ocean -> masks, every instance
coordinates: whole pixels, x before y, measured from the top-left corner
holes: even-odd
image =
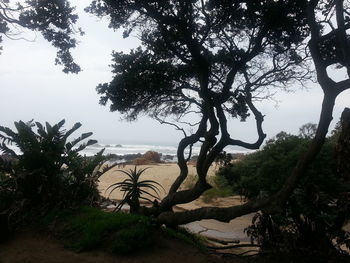
[[[112,154],[124,156],[124,155],[137,154],[143,154],[148,151],[154,151],[160,153],[165,156],[176,156],[177,149],[177,145],[162,145],[140,144],[108,144],[98,143],[87,147],[79,153],[88,156],[92,156],[98,152],[102,149],[105,148],[104,154]],[[252,151],[246,149],[240,148],[230,147],[225,148],[226,153],[248,153]],[[193,146],[192,151],[192,155],[198,155],[200,150],[200,146]],[[20,154],[19,148],[13,145],[9,145],[7,146],[16,152],[16,153]],[[188,148],[185,153],[188,154],[189,150]]]

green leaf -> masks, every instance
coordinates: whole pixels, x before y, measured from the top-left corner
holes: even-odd
[[[67,139],[71,134],[82,126],[82,124],[78,122],[79,123],[75,123],[71,129],[67,131],[63,137],[63,138],[66,142]]]
[[[17,155],[12,149],[8,148],[4,142],[0,144],[0,151],[5,154],[9,155],[13,157],[17,157]]]

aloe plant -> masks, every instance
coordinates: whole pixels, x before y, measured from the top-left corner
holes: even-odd
[[[116,210],[119,211],[125,203],[130,206],[130,213],[138,213],[140,209],[140,199],[152,202],[151,198],[159,199],[159,187],[165,190],[159,183],[153,180],[140,180],[140,177],[148,168],[141,169],[137,170],[137,166],[135,166],[134,169],[129,169],[128,171],[120,170],[116,170],[128,176],[124,181],[113,184],[109,186],[106,190],[107,191],[111,189],[109,195],[116,190],[121,190],[123,193],[123,200],[117,205]]]

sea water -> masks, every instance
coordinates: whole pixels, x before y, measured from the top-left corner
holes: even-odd
[[[84,150],[80,151],[80,154],[88,156],[93,156],[104,148],[104,154],[113,154],[121,156],[125,155],[136,154],[143,154],[149,151],[154,151],[160,153],[164,156],[168,155],[169,156],[176,156],[177,150],[177,145],[162,145],[140,144],[108,144],[98,143],[87,147]],[[224,149],[227,153],[248,153],[252,151],[242,148],[229,146]],[[200,149],[200,145],[194,145],[192,148],[192,156],[199,154]],[[10,149],[14,150],[17,154],[21,154],[20,149],[14,145],[7,145]],[[190,150],[189,147],[185,150],[185,154],[188,154]]]

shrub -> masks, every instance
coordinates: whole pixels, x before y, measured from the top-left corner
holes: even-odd
[[[41,123],[31,121],[27,123],[20,121],[15,123],[16,131],[0,126],[0,150],[4,155],[0,156],[0,212],[4,212],[9,215],[13,215],[12,211],[21,211],[19,204],[24,205],[28,208],[41,207],[46,210],[56,207],[69,207],[82,204],[93,205],[99,200],[99,194],[97,190],[97,182],[100,172],[94,172],[95,167],[101,165],[104,161],[103,150],[93,157],[80,156],[79,152],[88,146],[97,142],[94,140],[88,140],[86,144],[81,142],[91,136],[93,133],[85,133],[72,141],[68,141],[68,137],[82,125],[78,122],[70,130],[63,130],[64,120],[63,120],[52,126],[48,122],[44,127]],[[14,144],[19,148],[20,152],[18,154],[9,148],[7,144]]]
[[[134,253],[138,251],[143,250],[151,246],[152,242],[152,229],[150,226],[150,222],[144,222],[143,224],[139,223],[131,227],[125,228],[121,230],[116,234],[114,239],[111,244],[112,252],[119,254],[127,254]]]
[[[342,226],[349,217],[349,201],[348,194],[350,189],[349,182],[343,181],[337,170],[334,154],[334,140],[328,138],[319,155],[309,168],[306,175],[301,181],[290,197],[285,208],[282,213],[272,215],[260,212],[255,218],[252,226],[248,229],[248,233],[255,241],[259,242],[266,251],[297,253],[306,254],[327,254],[339,249],[340,244],[350,244],[349,235],[342,230]],[[280,133],[274,139],[270,140],[262,150],[244,157],[240,162],[232,163],[219,171],[219,175],[227,179],[234,191],[250,198],[260,198],[264,196],[269,196],[278,191],[291,172],[301,154],[305,151],[306,147],[310,142],[310,138],[296,136]]]
[[[125,254],[144,249],[152,244],[152,238],[153,226],[151,221],[149,218],[137,215],[122,213],[113,213],[101,211],[94,208],[85,207],[72,214],[66,215],[61,218],[61,223],[63,226],[63,237],[66,241],[67,246],[79,251],[87,251],[102,247],[119,254]]]

